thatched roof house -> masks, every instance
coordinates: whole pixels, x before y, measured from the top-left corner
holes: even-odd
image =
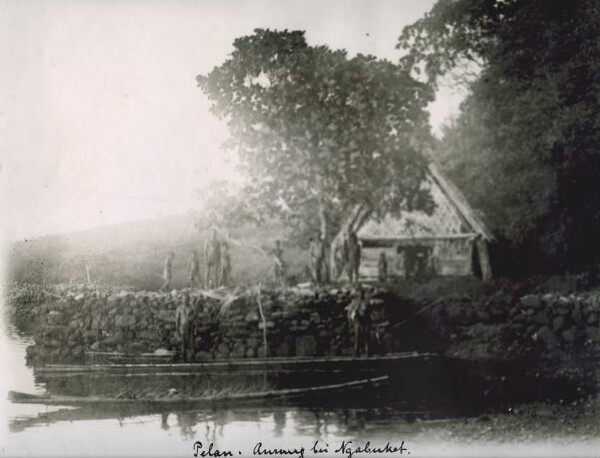
[[[399,218],[386,217],[382,220],[369,220],[358,230],[357,234],[363,248],[360,275],[367,278],[378,277],[378,262],[381,252],[385,253],[388,266],[388,275],[401,277],[478,275],[485,279],[491,278],[492,273],[488,254],[487,245],[494,237],[458,189],[442,172],[434,161],[430,160],[428,167],[428,176],[425,184],[429,189],[436,205],[433,215],[428,215],[422,212],[412,212],[404,214]]]

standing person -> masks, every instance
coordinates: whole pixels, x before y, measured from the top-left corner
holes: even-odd
[[[193,250],[192,257],[190,261],[189,269],[190,287],[193,288],[196,286],[201,286],[200,271],[200,261],[196,250]]]
[[[362,347],[366,356],[369,356],[370,352],[369,345],[371,330],[371,319],[370,300],[363,287],[359,285],[356,294],[350,303],[346,308],[349,320],[352,325],[354,330],[355,352],[355,356],[359,356]]]
[[[192,355],[194,351],[194,339],[192,323],[192,310],[190,302],[190,296],[186,294],[185,298],[182,299],[176,310],[176,332],[181,341],[181,358],[182,362],[186,362],[189,350],[192,350]]]
[[[172,265],[175,254],[172,252],[170,252],[167,257],[165,261],[163,272],[163,276],[164,282],[159,291],[168,290],[171,288],[172,274]]]
[[[283,261],[283,251],[280,240],[276,240],[276,243],[274,253],[273,252],[275,265],[274,267],[275,279],[277,283],[283,287],[285,286],[285,265]]]
[[[206,268],[205,277],[205,285],[207,289],[211,287],[216,288],[218,285],[220,270],[221,257],[220,248],[220,244],[217,238],[217,231],[214,227],[211,231],[211,238],[206,242],[204,251]]]
[[[220,261],[221,269],[219,284],[226,287],[230,279],[231,269],[232,271],[231,259],[229,251],[229,246],[227,242],[223,241],[220,248],[221,263]]]
[[[361,248],[357,237],[355,232],[350,230],[347,235],[347,264],[349,281],[352,283],[359,280],[359,272],[361,253]]]
[[[382,251],[379,256],[378,265],[378,276],[379,282],[385,282],[387,279],[387,258],[385,252]]]
[[[311,238],[310,241],[310,249],[309,247],[311,272],[313,281],[317,286],[321,284],[324,280],[323,275],[323,264],[325,256],[324,249],[324,244],[320,238]]]

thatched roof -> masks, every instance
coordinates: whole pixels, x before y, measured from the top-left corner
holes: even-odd
[[[372,219],[366,222],[358,232],[358,238],[365,240],[382,240],[430,238],[455,238],[480,236],[487,241],[493,241],[494,237],[460,191],[444,174],[433,158],[428,157],[429,161],[426,184],[429,188],[435,203],[436,207],[432,215],[428,215],[423,212],[414,212],[406,213],[398,218],[387,216],[379,221]]]

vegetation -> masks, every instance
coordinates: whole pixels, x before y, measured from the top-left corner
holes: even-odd
[[[429,130],[425,108],[433,93],[397,65],[364,55],[349,58],[344,50],[332,50],[324,46],[308,46],[302,31],[280,32],[257,29],[254,34],[236,39],[231,57],[207,75],[198,77],[198,84],[211,100],[213,113],[227,121],[230,132],[229,148],[236,149],[249,180],[243,194],[262,214],[279,216],[301,228],[304,233],[320,231],[321,238],[330,242],[339,228],[340,220],[359,205],[378,215],[416,209],[431,211],[433,204],[428,193],[420,188],[425,173],[419,151],[428,138]]]
[[[502,241],[499,252],[510,254],[501,266],[496,256],[496,267],[505,267],[501,273],[563,272],[587,270],[595,275],[600,251],[599,134],[598,98],[600,94],[600,8],[598,2],[591,0],[562,1],[558,0],[439,0],[426,16],[404,30],[397,45],[406,52],[402,62],[407,70],[424,73],[430,86],[434,88],[450,76],[467,85],[471,91],[462,106],[458,118],[445,129],[443,139],[438,146],[438,154],[449,174],[474,206],[484,212],[490,225]]]
[[[316,231],[330,243],[339,232],[342,219],[358,208],[368,210],[358,214],[379,216],[410,210],[432,211],[433,200],[421,187],[424,174],[422,150],[431,144],[426,108],[440,84],[450,77],[457,84],[465,84],[470,90],[457,118],[444,129],[443,137],[434,147],[446,171],[476,209],[480,209],[501,243],[492,251],[495,274],[573,273],[587,271],[596,277],[600,251],[599,135],[600,55],[600,5],[592,0],[439,0],[428,14],[403,30],[397,46],[405,52],[399,65],[362,54],[350,58],[345,51],[307,45],[303,32],[256,30],[254,34],[236,39],[231,57],[197,82],[212,103],[212,111],[227,122],[231,133],[228,146],[238,153],[249,181],[238,195],[218,181],[198,193],[203,203],[202,221],[210,223],[177,229],[170,223],[148,223],[145,230],[110,228],[74,235],[52,237],[16,243],[10,259],[13,280],[44,283],[83,281],[99,281],[114,285],[129,284],[139,289],[154,289],[159,285],[165,253],[175,251],[175,287],[186,286],[188,260],[192,250],[202,250],[205,232],[213,224],[226,227],[232,237],[246,244],[233,246],[234,276],[242,284],[271,274],[272,263],[266,255],[278,239],[293,239],[301,248]],[[286,245],[289,267],[300,279],[308,256]],[[248,226],[247,221],[264,223],[259,232]],[[285,225],[273,224],[272,215],[282,219]]]

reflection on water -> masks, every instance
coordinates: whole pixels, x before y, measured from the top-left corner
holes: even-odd
[[[57,456],[124,456],[192,456],[194,441],[212,444],[220,450],[232,450],[235,456],[251,456],[254,445],[259,442],[272,447],[309,447],[316,441],[333,449],[343,441],[352,441],[357,445],[366,441],[382,446],[389,441],[405,442],[422,454],[438,453],[436,438],[431,439],[431,424],[457,425],[463,423],[466,416],[481,412],[481,406],[473,406],[468,403],[474,396],[453,402],[431,393],[430,399],[397,395],[406,392],[395,383],[383,396],[378,393],[362,394],[328,395],[302,403],[268,402],[261,401],[249,404],[239,402],[206,406],[182,405],[158,408],[142,401],[128,404],[75,407],[9,403],[5,401],[8,389],[42,394],[48,391],[67,395],[105,395],[130,397],[134,394],[154,395],[174,390],[187,395],[202,395],[224,389],[258,391],[266,387],[301,386],[307,383],[304,375],[279,377],[273,374],[265,379],[264,374],[245,375],[161,375],[154,378],[111,375],[34,378],[34,372],[25,366],[25,348],[32,342],[25,336],[19,335],[14,328],[6,326],[6,331],[0,334],[3,356],[10,369],[9,377],[2,377],[2,411],[8,418],[6,435],[0,442],[0,456],[34,455]],[[447,384],[450,375],[429,374],[423,381],[424,392]],[[498,452],[494,450],[480,450],[480,454]],[[315,456],[307,451],[305,456]]]
[[[176,411],[168,407],[161,411],[146,406],[143,402],[113,407],[99,406],[70,407],[29,404],[6,404],[9,432],[7,444],[4,451],[7,456],[29,452],[35,455],[123,454],[123,450],[130,450],[127,454],[153,456],[162,455],[189,456],[194,441],[199,440],[223,448],[232,447],[231,439],[235,438],[235,450],[251,452],[253,445],[258,442],[291,446],[295,444],[307,445],[318,439],[327,443],[362,438],[391,438],[418,434],[423,423],[439,414],[427,411],[415,413],[414,406],[406,403],[387,404],[384,399],[326,398],[308,404],[258,403],[247,405],[237,403],[210,407],[177,406]],[[47,390],[56,394],[81,395],[108,394],[116,396],[133,392],[140,393],[164,392],[173,389],[188,395],[204,394],[224,385],[255,391],[283,384],[301,387],[306,382],[302,379],[269,377],[267,381],[262,375],[222,376],[158,376],[153,380],[142,377],[122,377],[105,374],[99,377],[35,378],[33,371],[25,366],[25,348],[32,342],[25,336],[19,335],[14,328],[7,326],[2,341],[12,372],[5,389],[42,394]],[[76,436],[77,448],[68,447]]]

